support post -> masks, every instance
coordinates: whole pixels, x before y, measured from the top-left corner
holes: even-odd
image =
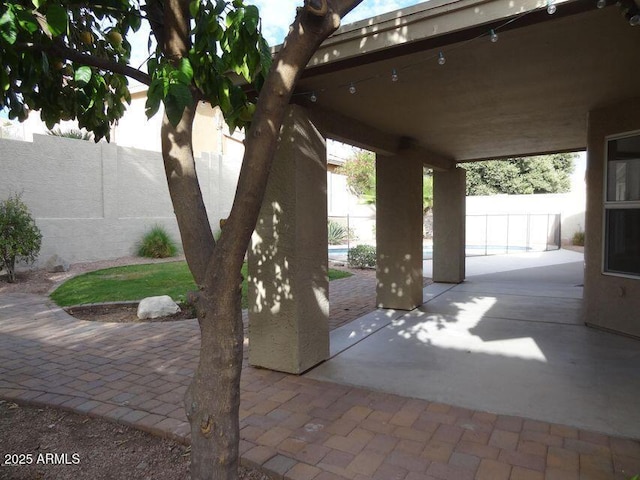
[[[466,171],[460,167],[445,171],[434,171],[434,196],[433,217],[434,223],[433,232],[434,236],[433,243],[433,278],[434,282],[455,283],[462,283],[465,278],[465,242],[466,198],[465,194],[466,182]]]
[[[277,150],[260,216],[252,240],[248,256],[249,278],[249,361],[251,365],[294,374],[301,374],[329,357],[329,327],[327,223],[327,185],[325,140],[308,118],[302,107],[292,105],[281,130],[281,141]]]
[[[411,310],[422,304],[422,224],[422,180],[423,174],[422,159],[414,155],[405,155],[400,154],[392,156],[376,155],[376,199],[377,303],[378,307],[405,310]]]

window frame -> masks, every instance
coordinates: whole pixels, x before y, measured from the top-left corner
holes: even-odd
[[[606,136],[604,144],[604,152],[602,206],[602,241],[601,264],[601,273],[608,276],[619,277],[637,280],[640,280],[640,273],[636,274],[613,271],[608,270],[607,260],[608,256],[608,211],[613,210],[625,210],[640,209],[640,200],[626,201],[608,201],[609,173],[609,142],[636,136],[640,137],[640,130],[635,130],[627,132]]]

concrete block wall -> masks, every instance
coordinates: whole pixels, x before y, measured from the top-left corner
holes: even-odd
[[[44,236],[38,264],[44,263],[51,255],[58,254],[71,263],[115,258],[135,254],[137,244],[145,232],[155,224],[163,225],[178,243],[180,238],[169,194],[160,153],[121,147],[103,142],[97,143],[50,136],[35,135],[33,142],[0,139],[0,199],[4,199],[14,192],[21,193]],[[206,206],[214,231],[218,229],[219,219],[227,216],[231,207],[242,160],[204,153],[197,160],[197,170]]]

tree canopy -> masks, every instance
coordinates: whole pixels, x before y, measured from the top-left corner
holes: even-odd
[[[493,160],[463,164],[467,176],[466,191],[467,195],[522,194],[553,193],[561,193],[568,192],[571,187],[570,176],[574,169],[574,154],[555,154],[550,155],[522,158],[513,158],[505,160]]]
[[[376,195],[376,182],[375,153],[368,151],[362,150],[355,153],[347,159],[345,163],[337,169],[337,173],[346,176],[347,185],[349,190],[363,202],[369,204],[374,204]]]
[[[93,2],[22,0],[0,2],[0,46],[4,68],[0,70],[0,108],[7,107],[10,118],[24,120],[30,110],[40,111],[42,119],[50,130],[61,120],[77,119],[79,126],[93,132],[97,141],[104,137],[109,139],[110,126],[121,117],[131,99],[127,76],[148,85],[147,116],[155,115],[163,101],[171,124],[177,125],[185,109],[194,99],[208,102],[220,107],[230,128],[247,126],[256,107],[236,80],[239,76],[260,90],[271,62],[270,51],[260,32],[260,17],[257,7],[244,4],[242,0],[227,1],[195,0],[183,3],[189,11],[183,14],[193,19],[192,30],[186,38],[186,54],[177,58],[167,49],[167,45],[178,40],[165,23],[163,1],[98,0]],[[145,71],[130,65],[131,45],[127,36],[140,28],[142,21],[147,21],[152,31],[148,44],[149,55]]]

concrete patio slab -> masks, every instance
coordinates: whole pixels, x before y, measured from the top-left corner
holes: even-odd
[[[332,357],[351,347],[368,336],[389,325],[394,320],[404,315],[406,312],[402,311],[378,309],[359,318],[330,332],[330,356]]]
[[[309,378],[330,381],[496,413],[526,417],[549,422],[557,422],[610,434],[640,438],[640,411],[637,407],[640,389],[637,367],[640,362],[640,341],[584,327],[581,321],[581,263],[574,252],[548,252],[549,256],[526,260],[524,269],[513,270],[516,259],[491,257],[503,271],[491,272],[486,257],[475,263],[481,275],[471,276],[469,281],[444,291],[438,285],[428,286],[438,293],[421,307],[395,320],[389,325],[308,373]],[[555,258],[562,263],[550,265]]]

